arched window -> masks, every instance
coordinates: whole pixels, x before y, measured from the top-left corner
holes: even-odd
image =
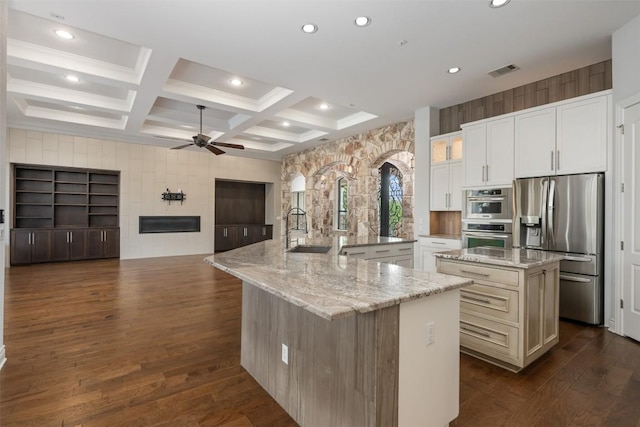
[[[336,230],[347,230],[347,209],[348,197],[347,180],[344,176],[337,179],[336,188],[336,192],[337,196],[336,205]]]

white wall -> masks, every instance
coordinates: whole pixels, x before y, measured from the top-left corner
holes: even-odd
[[[431,160],[430,147],[430,137],[439,134],[439,110],[432,107],[425,107],[415,111],[414,125],[415,129],[414,188],[414,236],[427,235],[430,233],[430,164]],[[414,264],[418,269],[422,264],[418,244],[414,250]]]
[[[612,67],[613,89],[613,99],[614,105],[622,100],[640,92],[640,15],[627,24],[613,33],[612,40]]]
[[[6,139],[7,135],[6,122],[7,88],[6,89],[7,75],[7,57],[6,53],[7,45],[7,27],[8,1],[4,0],[0,0],[0,177],[6,176],[5,172],[6,166]],[[4,285],[5,253],[3,241],[7,235],[6,220],[4,224],[0,224],[0,273],[0,310],[0,370],[6,360],[5,356],[4,335]],[[6,187],[0,184],[0,209],[7,211],[6,206]]]
[[[12,163],[21,163],[115,170],[120,171],[120,251],[122,259],[212,253],[214,249],[214,200],[215,179],[226,179],[270,183],[267,187],[268,202],[266,222],[274,224],[274,236],[280,235],[279,223],[274,216],[280,205],[280,162],[244,158],[228,155],[216,156],[205,150],[186,149],[176,150],[152,146],[9,128],[8,160]],[[201,215],[201,233],[162,233],[138,234],[139,217],[148,215]],[[182,205],[178,202],[169,203],[161,200],[161,194],[168,188],[174,192],[180,189],[186,194],[186,200]]]

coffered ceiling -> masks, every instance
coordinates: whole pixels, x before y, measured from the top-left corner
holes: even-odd
[[[488,0],[365,1],[309,0],[281,1],[159,0],[10,0],[8,39],[8,126],[171,147],[187,143],[199,130],[199,113],[195,105],[204,105],[202,132],[217,141],[244,145],[245,150],[225,149],[228,154],[274,159],[324,142],[413,117],[414,110],[428,105],[442,108],[611,58],[611,33],[640,13],[640,1],[596,0],[513,0],[503,8],[488,8]],[[495,79],[486,73],[509,64],[516,64],[520,70]],[[370,25],[360,28],[353,24],[357,16],[371,17]],[[319,26],[314,34],[304,34],[300,27],[308,22]],[[69,41],[56,36],[56,30],[65,30],[74,35]],[[458,74],[447,74],[448,67],[462,67]],[[233,79],[241,80],[241,85],[230,84]],[[79,81],[66,80],[71,74]]]

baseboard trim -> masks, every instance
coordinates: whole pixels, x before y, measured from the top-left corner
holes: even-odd
[[[6,357],[5,346],[3,345],[0,349],[0,370],[1,370],[7,360]]]

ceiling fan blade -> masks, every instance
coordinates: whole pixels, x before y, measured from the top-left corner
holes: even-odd
[[[230,148],[243,150],[244,148],[244,146],[243,145],[235,144],[220,142],[212,142],[213,145],[215,145]]]
[[[185,148],[189,146],[194,145],[193,143],[188,143],[190,144],[187,144],[171,148],[172,149],[176,150],[179,149]]]
[[[218,155],[226,153],[224,151],[212,145],[206,145],[205,148],[214,154]]]

